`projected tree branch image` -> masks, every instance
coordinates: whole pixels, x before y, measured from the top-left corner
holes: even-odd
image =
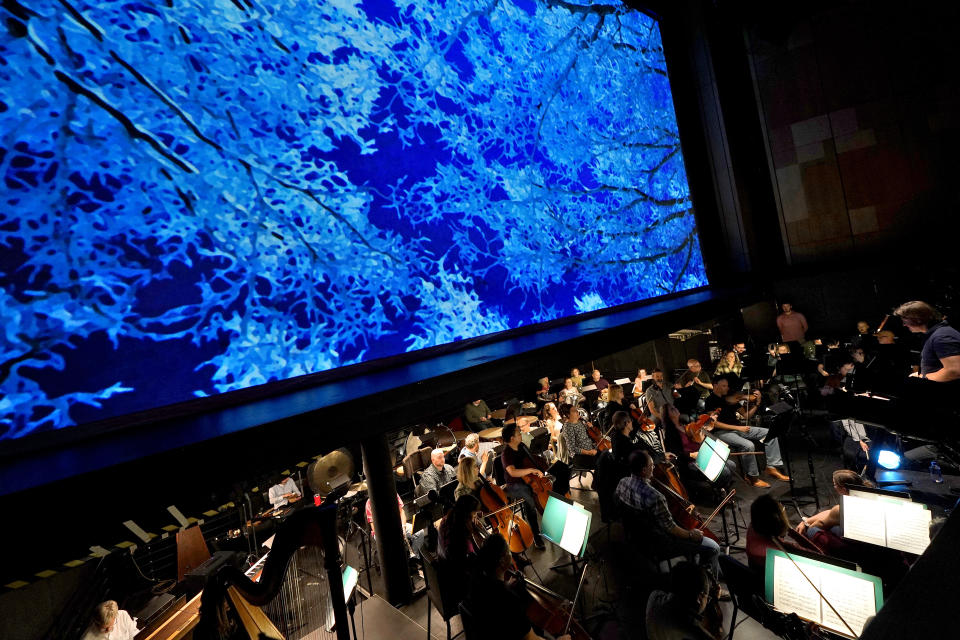
[[[0,173],[3,177],[0,250],[0,439],[9,439],[275,381],[707,285],[657,21],[617,3],[507,0],[417,0],[98,2],[5,3],[0,58]]]

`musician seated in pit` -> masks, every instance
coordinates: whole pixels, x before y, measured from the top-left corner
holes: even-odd
[[[576,458],[577,465],[591,467],[595,464],[595,458],[598,452],[595,443],[587,433],[587,425],[583,422],[578,408],[572,405],[568,405],[567,414],[567,419],[564,423],[561,435],[564,440],[565,448],[568,456]]]
[[[561,455],[560,448],[562,439],[560,435],[563,423],[559,412],[556,406],[553,402],[548,402],[543,407],[541,413],[541,417],[538,423],[538,427],[547,428],[550,438],[548,449],[550,455],[550,459],[561,459]]]
[[[734,452],[749,453],[742,457],[747,482],[753,486],[763,488],[771,486],[759,478],[759,469],[755,456],[750,454],[756,449],[751,439],[763,440],[768,434],[768,428],[740,425],[741,417],[737,410],[737,405],[728,401],[729,382],[726,377],[714,378],[714,387],[705,404],[705,411],[720,410],[714,425],[713,435],[728,444]],[[766,441],[764,445],[767,461],[766,474],[779,480],[786,481],[790,478],[776,468],[783,464],[777,437]],[[753,414],[748,411],[747,417]]]
[[[302,497],[301,493],[292,477],[287,476],[284,480],[270,487],[268,493],[268,499],[274,509],[297,501]]]
[[[851,341],[852,347],[860,347],[866,352],[872,351],[875,347],[877,343],[876,338],[871,331],[869,323],[865,320],[861,320],[856,323],[857,332]]]
[[[120,610],[116,602],[112,600],[108,600],[99,604],[94,611],[93,617],[87,629],[82,637],[82,640],[133,640],[137,633],[136,618],[132,618],[125,610]]]
[[[481,530],[477,523],[477,517],[483,510],[481,503],[474,495],[463,495],[458,497],[452,509],[443,517],[438,530],[438,555],[447,565],[451,576],[455,576],[457,581],[461,581],[471,559],[475,556],[481,536]]]
[[[667,407],[663,428],[664,442],[668,453],[676,459],[681,478],[685,485],[698,487],[702,489],[710,488],[711,484],[695,464],[701,445],[691,440],[686,431],[686,425],[681,423],[679,411],[674,407]],[[729,488],[733,481],[736,465],[732,459],[728,458],[723,469],[713,484],[724,489]],[[712,431],[712,422],[707,424],[704,428]]]
[[[673,390],[667,387],[665,383],[664,374],[661,369],[657,368],[652,371],[652,383],[647,389],[644,397],[650,414],[658,424],[662,423],[662,411],[664,406],[674,404]]]
[[[539,387],[536,393],[537,399],[542,402],[550,402],[556,400],[556,395],[550,392],[550,381],[548,377],[543,377],[538,380]]]
[[[412,530],[412,524],[408,522],[404,508],[403,502],[399,494],[396,494],[398,508],[401,525],[407,545],[412,557],[418,556],[419,552],[425,541],[426,529],[422,529],[415,533]],[[377,538],[373,522],[372,504],[370,499],[368,498],[365,504],[365,514],[370,530],[370,534],[373,539]]]
[[[934,307],[922,301],[911,301],[901,305],[893,313],[902,319],[904,326],[912,333],[924,334],[923,339],[919,377],[936,382],[950,382],[960,379],[960,333],[948,324],[941,313]]]
[[[491,420],[492,417],[490,409],[484,400],[478,399],[466,405],[464,409],[464,419],[467,429],[476,432],[495,427]]]
[[[629,463],[631,474],[619,481],[615,494],[621,505],[625,508],[641,512],[650,518],[653,529],[652,533],[661,547],[668,551],[674,550],[689,556],[697,556],[700,565],[711,569],[715,576],[718,569],[718,561],[719,545],[712,539],[704,536],[699,529],[685,529],[678,526],[670,513],[665,496],[651,485],[654,467],[653,459],[646,451],[638,450],[631,455]]]
[[[828,531],[837,537],[842,535],[841,527],[842,522],[839,502],[832,507],[807,518],[796,526],[795,530],[816,542],[817,530],[823,530]],[[864,486],[870,487],[874,486],[870,481],[863,478],[853,470],[841,469],[833,472],[833,488],[838,497],[849,494],[849,486]]]
[[[612,458],[624,469],[628,468],[630,455],[640,446],[638,433],[630,416],[624,411],[618,411],[613,414],[611,439],[612,445]]]
[[[521,448],[521,434],[516,424],[508,424],[503,427],[502,436],[505,445],[501,454],[501,458],[505,474],[506,483],[504,489],[505,493],[514,500],[523,500],[524,517],[530,525],[534,535],[534,545],[541,550],[545,548],[541,535],[538,518],[538,503],[531,487],[523,480],[524,476],[531,475],[543,477],[544,473],[538,469],[525,447]]]
[[[501,535],[491,535],[486,538],[477,554],[475,568],[469,583],[468,595],[464,602],[465,607],[471,616],[479,637],[501,640],[542,640],[541,636],[534,632],[526,613],[528,597],[521,581],[510,574],[511,560],[506,540]],[[570,640],[570,635],[562,635],[555,640]]]
[[[597,369],[593,369],[591,376],[592,383],[596,386],[597,391],[601,391],[609,387],[611,383],[601,376],[601,372]]]
[[[766,549],[771,548],[778,549],[782,547],[788,551],[811,551],[811,547],[805,547],[791,539],[787,537],[790,525],[782,505],[768,494],[763,494],[754,500],[750,507],[751,521],[747,531],[746,551],[749,567],[762,574],[765,570],[766,556]]]
[[[455,499],[459,499],[462,495],[476,495],[479,489],[481,482],[478,464],[476,457],[466,456],[460,459],[456,472],[458,483],[454,493]]]
[[[611,428],[613,414],[622,411],[628,411],[631,407],[635,408],[635,405],[628,405],[624,398],[624,393],[623,388],[619,385],[612,385],[608,390],[608,401],[606,406],[598,412],[597,421],[601,431],[606,432]]]
[[[649,384],[650,376],[648,376],[645,369],[642,368],[638,370],[637,375],[634,380],[632,391],[632,395],[635,397],[640,397],[645,392],[646,388]]]
[[[572,368],[569,376],[570,378],[578,389],[583,386],[584,377],[577,368]]]
[[[697,411],[699,400],[705,400],[713,388],[712,380],[709,374],[703,370],[701,363],[695,359],[688,359],[687,364],[687,370],[675,381],[673,388],[679,391],[681,398],[677,399],[676,404],[683,414],[691,415]],[[693,393],[682,391],[686,389],[693,391]]]
[[[431,490],[439,491],[442,486],[457,479],[455,471],[451,465],[445,463],[445,453],[443,449],[434,449],[431,453],[431,465],[426,468],[422,473],[419,485],[417,486],[416,493],[419,496],[425,495]]]
[[[458,454],[458,461],[462,461],[466,457],[471,457],[476,461],[478,470],[483,471],[487,466],[490,455],[490,451],[486,451],[482,454],[479,453],[480,446],[479,435],[475,433],[468,434],[464,441],[464,446]],[[489,473],[484,473],[484,475],[489,476]]]
[[[715,591],[715,583],[708,573],[701,567],[688,562],[679,562],[671,569],[669,591],[655,590],[649,596],[646,607],[646,635],[649,640],[718,640],[724,637],[722,616],[705,624],[704,614]]]
[[[578,404],[582,397],[580,392],[571,378],[566,378],[564,381],[564,386],[559,393],[559,402],[562,404]]]

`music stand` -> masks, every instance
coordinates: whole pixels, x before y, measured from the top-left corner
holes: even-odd
[[[566,567],[572,567],[575,575],[580,569],[580,564],[587,547],[592,519],[592,515],[590,511],[559,494],[550,492],[542,517],[542,537],[559,546],[570,555],[570,561],[551,566],[552,570],[558,571]]]

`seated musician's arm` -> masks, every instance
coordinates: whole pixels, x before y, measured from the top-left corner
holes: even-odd
[[[820,512],[812,516],[807,518],[796,527],[797,531],[803,533],[806,528],[811,527],[818,527],[822,529],[828,529],[834,526],[838,526],[841,524],[840,509],[840,505],[836,505],[831,508]]]
[[[941,364],[943,368],[937,371],[925,375],[926,379],[938,382],[948,382],[954,380],[960,379],[960,355],[954,355],[939,358]]]
[[[658,419],[662,419],[661,413],[657,409],[655,404],[652,399],[647,401],[647,405],[649,410],[651,414]]]
[[[542,476],[543,474],[538,469],[532,468],[517,469],[514,465],[509,465],[505,467],[505,471],[511,476],[516,478],[520,478],[532,474]]]

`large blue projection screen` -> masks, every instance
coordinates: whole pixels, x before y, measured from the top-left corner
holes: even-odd
[[[4,4],[5,31],[0,42],[0,174],[4,178],[0,216],[2,332],[0,438],[7,439],[315,372],[673,292],[706,284],[657,21],[620,5],[516,0],[434,1],[180,0],[168,3],[40,1]]]

